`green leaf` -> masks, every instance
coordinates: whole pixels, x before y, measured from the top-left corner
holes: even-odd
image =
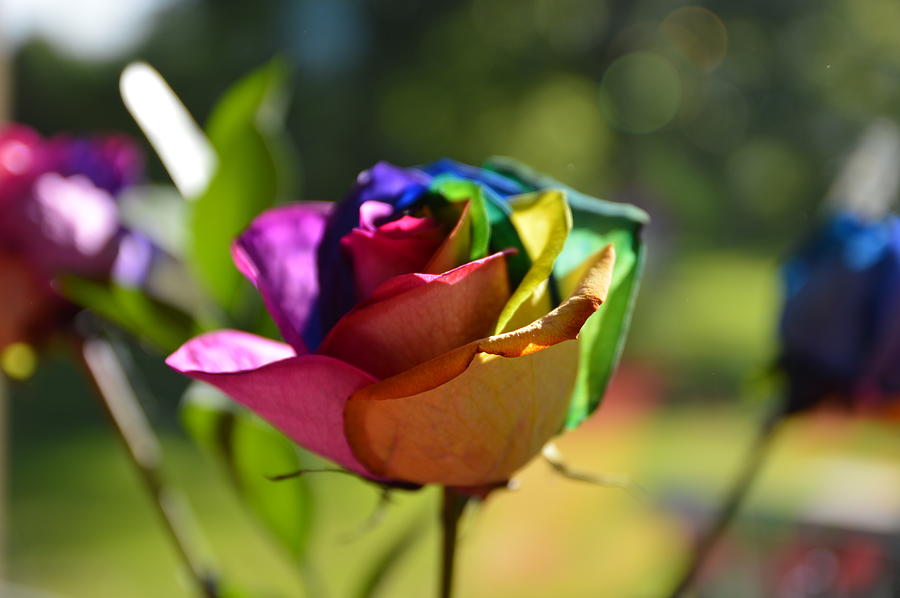
[[[531,267],[504,307],[496,325],[495,333],[505,332],[529,323],[552,309],[548,284],[556,258],[562,251],[572,224],[572,218],[563,193],[559,191],[542,191],[513,197],[509,201],[512,211],[510,219],[523,243],[531,261]]]
[[[110,283],[102,283],[95,281],[71,276],[60,279],[58,287],[60,293],[69,300],[93,311],[116,324],[137,337],[163,351],[170,352],[176,349],[193,335],[195,331],[193,319],[188,315],[149,296],[143,290]]]
[[[293,443],[279,432],[249,412],[238,407],[217,390],[202,383],[194,383],[187,392],[181,408],[182,423],[194,440],[203,448],[222,462],[232,482],[248,508],[290,554],[299,559],[303,557],[308,543],[312,520],[313,498],[306,478],[300,477],[271,482],[270,477],[293,472],[302,468],[300,455]]]
[[[192,205],[189,230],[191,242],[187,253],[192,269],[214,301],[229,315],[236,317],[244,306],[242,278],[231,262],[230,244],[250,223],[255,216],[274,205],[279,198],[287,195],[290,178],[286,164],[286,145],[280,135],[284,113],[282,91],[286,70],[280,62],[273,61],[244,78],[225,94],[215,108],[208,123],[207,132],[217,156],[217,166],[207,188]]]
[[[634,206],[597,199],[575,191],[550,177],[538,173],[508,158],[490,158],[485,167],[515,179],[535,189],[564,189],[573,215],[573,228],[554,266],[554,277],[564,287],[571,287],[582,263],[608,243],[613,243],[616,250],[616,261],[610,293],[605,304],[587,320],[579,335],[580,355],[578,375],[572,396],[566,426],[573,429],[598,407],[623,349],[644,262],[644,251],[640,231],[649,218],[645,212]]]

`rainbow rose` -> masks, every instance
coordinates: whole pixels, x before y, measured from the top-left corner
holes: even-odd
[[[592,199],[508,160],[494,159],[480,169],[445,160],[424,167],[403,169],[382,162],[360,175],[353,191],[341,203],[303,202],[273,209],[259,216],[233,244],[235,266],[255,285],[286,342],[279,342],[234,330],[211,331],[188,342],[166,360],[173,369],[214,385],[273,424],[298,444],[370,479],[482,489],[503,484],[562,430],[576,426],[597,407],[620,353],[643,259],[640,230],[647,216],[636,207]]]

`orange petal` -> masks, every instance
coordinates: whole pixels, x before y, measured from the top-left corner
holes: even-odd
[[[383,477],[424,484],[433,483],[455,486],[476,486],[502,482],[540,451],[541,447],[563,427],[577,367],[578,345],[573,341],[587,318],[597,310],[608,292],[615,255],[611,245],[601,252],[572,297],[544,317],[521,329],[475,341],[400,374],[365,387],[353,394],[345,407],[345,432],[354,454],[371,471]]]
[[[464,265],[440,275],[410,274],[390,280],[374,292],[373,297],[346,315],[335,325],[318,350],[322,354],[338,358],[379,378],[385,378],[397,374],[489,333],[509,296],[505,253],[501,252]]]
[[[469,202],[465,202],[457,222],[454,227],[434,254],[422,272],[439,274],[445,272],[469,261],[470,250],[472,237],[472,229]]]

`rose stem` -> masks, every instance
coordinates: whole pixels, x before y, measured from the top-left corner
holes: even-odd
[[[751,446],[748,450],[740,470],[718,511],[705,531],[697,541],[687,568],[672,591],[667,594],[668,598],[680,598],[694,583],[714,551],[719,541],[734,519],[750,491],[768,456],[785,416],[784,407],[780,402],[767,414],[757,430]]]
[[[107,341],[96,338],[89,338],[81,342],[76,342],[77,355],[96,392],[97,397],[122,444],[129,461],[141,478],[146,491],[151,498],[174,549],[197,589],[198,595],[208,598],[218,598],[215,580],[205,566],[200,565],[188,539],[182,507],[177,495],[165,485],[160,470],[161,448],[130,385],[114,350]]]
[[[441,511],[442,539],[442,553],[440,587],[439,598],[451,598],[453,589],[455,561],[457,545],[459,521],[468,500],[467,496],[449,487],[443,487],[443,499]]]

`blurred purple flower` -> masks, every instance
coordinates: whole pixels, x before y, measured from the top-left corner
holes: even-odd
[[[29,285],[31,294],[40,293],[43,297],[32,297],[34,302],[53,303],[50,281],[58,275],[69,274],[104,280],[113,277],[127,284],[138,284],[153,258],[154,251],[121,225],[117,200],[121,192],[140,178],[143,160],[136,146],[123,136],[101,136],[88,138],[56,137],[46,140],[30,128],[20,125],[11,125],[0,129],[0,254],[8,269],[15,263],[23,265],[40,284]],[[1,297],[4,305],[13,302],[13,296],[22,289],[4,288]],[[17,328],[32,328],[18,323]]]
[[[860,409],[887,409],[900,400],[900,218],[891,216],[875,221],[867,221],[845,212],[839,212],[830,217],[812,239],[785,265],[786,301],[781,322],[782,351],[780,364],[788,379],[790,410],[798,411],[832,398]]]

